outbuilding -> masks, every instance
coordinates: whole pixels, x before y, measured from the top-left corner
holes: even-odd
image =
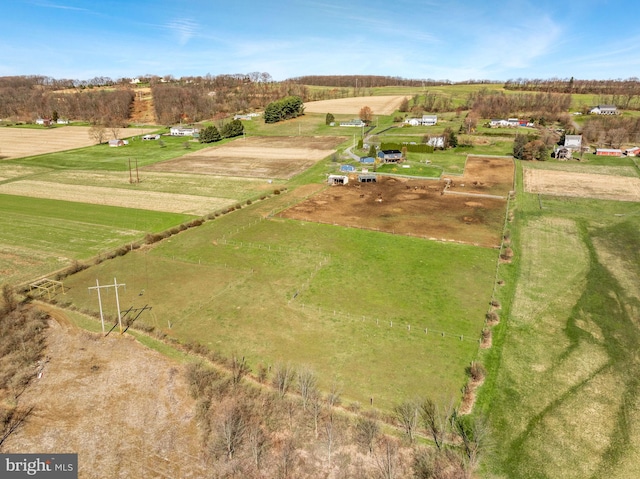
[[[622,150],[618,149],[596,149],[596,155],[599,156],[607,156],[618,157],[622,156]]]

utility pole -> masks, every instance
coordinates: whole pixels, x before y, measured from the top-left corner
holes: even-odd
[[[114,285],[100,285],[98,279],[96,279],[96,286],[87,288],[90,290],[96,289],[98,293],[99,306],[102,328],[102,332],[105,332],[103,311],[100,290],[102,288],[109,288],[113,287],[115,289],[116,305],[118,313],[118,322],[120,329],[121,335],[123,331],[122,326],[122,320],[120,311],[118,291],[118,287],[127,285],[123,283],[118,285],[116,278],[114,276]]]

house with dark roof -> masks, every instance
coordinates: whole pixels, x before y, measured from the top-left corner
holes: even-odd
[[[402,152],[395,149],[389,150],[381,150],[377,153],[377,157],[380,159],[382,163],[396,163],[402,160]]]

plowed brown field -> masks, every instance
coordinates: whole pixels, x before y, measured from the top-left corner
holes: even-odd
[[[368,106],[372,111],[374,115],[389,115],[396,111],[404,98],[410,98],[405,96],[370,96],[368,97],[359,97],[309,102],[304,104],[305,112],[316,113],[349,114],[357,115],[363,107]]]
[[[85,147],[97,144],[89,134],[90,127],[72,126],[67,126],[48,129],[12,128],[0,128],[0,159],[19,158]],[[125,138],[137,135],[143,135],[155,130],[136,128],[134,129],[119,129],[119,138]],[[106,136],[110,137],[108,132]]]
[[[144,168],[148,171],[181,172],[228,176],[289,179],[334,152],[336,147],[346,139],[342,137],[250,137],[232,142],[219,147],[212,147],[188,154],[176,159],[152,165]]]

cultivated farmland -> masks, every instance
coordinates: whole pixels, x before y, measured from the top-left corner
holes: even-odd
[[[160,163],[147,167],[147,171],[182,172],[243,177],[289,179],[307,169],[314,164],[334,152],[336,147],[346,139],[342,137],[252,137],[245,139],[240,139],[219,147],[213,147],[187,154],[177,159]]]
[[[314,113],[348,114],[357,115],[363,107],[368,106],[372,110],[375,115],[389,115],[398,109],[402,100],[409,97],[403,96],[397,96],[377,96],[359,97],[329,100],[323,100],[304,103],[305,112]]]
[[[640,177],[628,177],[579,172],[575,171],[555,171],[524,168],[525,191],[532,193],[537,193],[558,196],[565,196],[636,202],[640,201]]]
[[[74,127],[68,126],[45,129],[17,128],[0,128],[0,159],[19,158],[85,147],[96,144],[95,140],[89,135],[90,127]],[[156,130],[143,128],[129,129],[122,128],[118,130],[118,138],[125,138],[136,135],[142,135]],[[111,138],[109,130],[106,137]]]

